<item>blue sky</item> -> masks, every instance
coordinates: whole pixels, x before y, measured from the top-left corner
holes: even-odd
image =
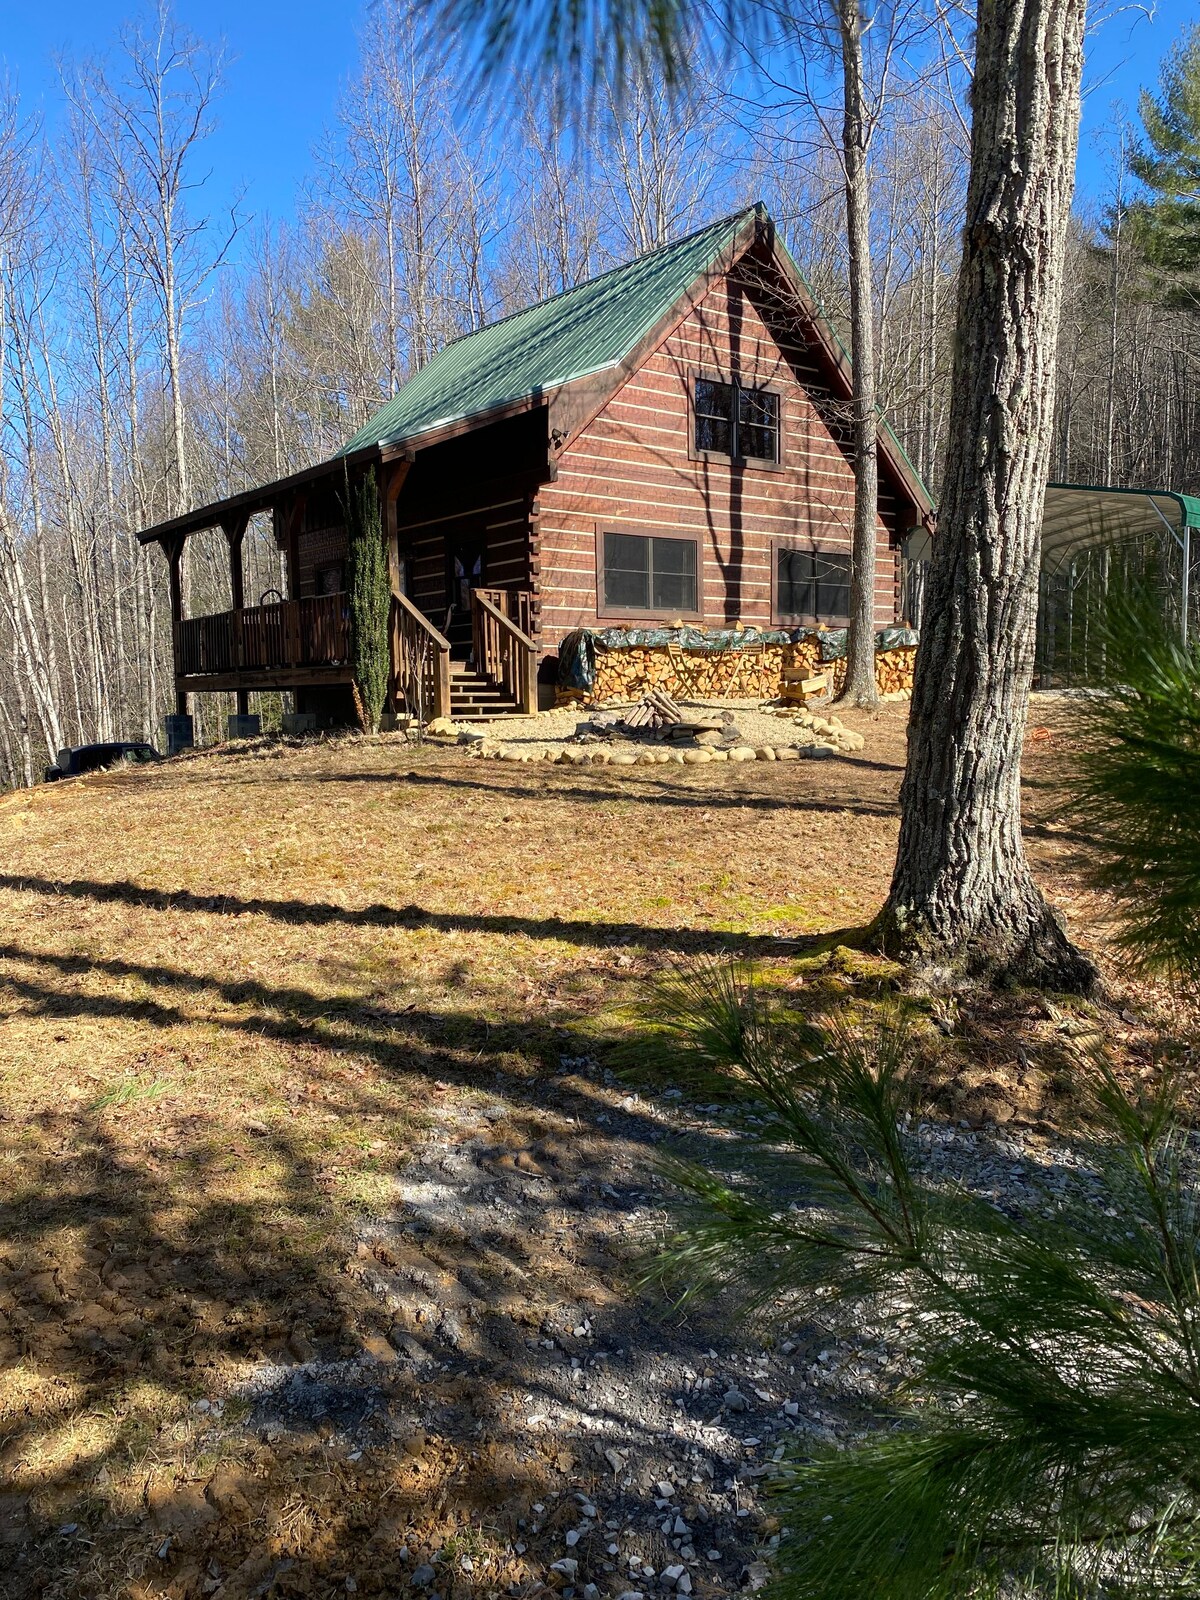
[[[219,111],[219,126],[209,145],[212,205],[245,188],[247,209],[280,217],[290,214],[297,187],[310,167],[312,147],[329,121],[339,86],[354,67],[357,6],[322,0],[178,0],[181,19],[208,40],[223,39],[232,58]],[[1083,204],[1103,192],[1105,155],[1095,136],[1111,115],[1114,101],[1123,101],[1133,116],[1139,88],[1156,84],[1160,59],[1195,13],[1193,0],[1161,0],[1149,16],[1144,8],[1122,9],[1090,35],[1078,190]],[[52,117],[56,92],[55,55],[79,56],[104,49],[133,7],[127,0],[56,0],[38,5],[28,0],[0,0],[0,59],[17,81],[26,103],[40,103]]]

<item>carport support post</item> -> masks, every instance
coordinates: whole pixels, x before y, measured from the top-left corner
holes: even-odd
[[[1181,547],[1182,551],[1181,608],[1181,636],[1183,645],[1187,647],[1189,639],[1190,570],[1191,527],[1186,525],[1182,529]]]

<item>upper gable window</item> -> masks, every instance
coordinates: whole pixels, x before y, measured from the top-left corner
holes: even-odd
[[[721,455],[731,459],[776,463],[780,460],[779,415],[779,396],[776,392],[702,378],[697,378],[694,391],[695,447],[697,453]]]

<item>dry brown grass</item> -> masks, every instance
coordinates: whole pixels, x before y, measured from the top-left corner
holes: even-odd
[[[205,1458],[195,1405],[300,1331],[350,1352],[376,1320],[348,1257],[347,1218],[386,1205],[393,1175],[437,1099],[488,1084],[536,1117],[538,1075],[578,1038],[603,1039],[648,973],[673,958],[720,947],[771,961],[835,996],[864,987],[859,957],[827,957],[832,935],[866,922],[887,890],[903,744],[899,707],[870,722],[863,757],[821,764],[625,771],[507,766],[385,740],[208,756],[49,787],[0,801],[0,1131],[4,1216],[0,1247],[0,1460],[8,1486],[0,1501],[0,1583],[14,1595],[199,1595],[211,1555],[243,1574],[220,1594],[251,1593],[289,1552],[305,1552],[274,1593],[333,1593],[357,1551],[359,1593],[391,1592],[382,1550],[421,1520],[492,1551],[502,1439],[468,1459],[349,1464],[263,1451],[223,1465]],[[1086,1023],[1119,1038],[1132,1070],[1149,1069],[1154,1033],[1106,1012],[1087,1018],[1020,998],[962,1009],[930,1052],[930,1079],[957,1112],[1051,1118],[1070,1097],[1070,1033]],[[1054,779],[1070,729],[1064,722],[1030,743],[1030,842],[1047,885],[1081,931],[1104,909],[1078,882],[1079,843],[1059,820]],[[482,1593],[523,1577],[520,1565],[482,1554],[473,1586]],[[1149,996],[1169,1026],[1169,995]]]

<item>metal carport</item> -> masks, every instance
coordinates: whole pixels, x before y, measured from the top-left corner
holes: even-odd
[[[1193,575],[1193,529],[1200,528],[1200,498],[1166,489],[1056,483],[1047,486],[1044,509],[1035,677],[1040,687],[1071,686],[1099,681],[1106,675],[1102,631],[1094,627],[1095,616],[1115,583],[1137,581],[1150,575],[1161,589],[1165,614],[1175,622],[1185,643],[1196,621],[1197,586]]]
[[[1168,535],[1179,555],[1178,605],[1182,637],[1187,640],[1191,595],[1191,532],[1200,528],[1200,498],[1168,490],[1054,483],[1047,485],[1042,534],[1042,572],[1051,575],[1063,573],[1082,552],[1138,542],[1158,542]]]

